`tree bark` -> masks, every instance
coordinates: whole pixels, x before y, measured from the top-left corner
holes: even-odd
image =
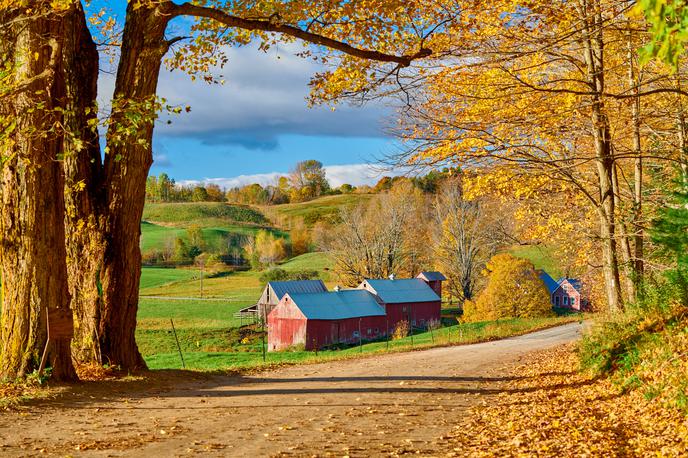
[[[66,73],[65,127],[70,134],[65,136],[64,148],[65,194],[66,205],[65,222],[67,241],[67,263],[75,326],[73,345],[74,358],[83,363],[94,362],[98,364],[104,363],[100,352],[99,333],[102,305],[101,275],[105,248],[103,202],[102,163],[97,122],[97,109],[96,104],[99,55],[91,36],[81,4],[77,4],[75,13],[66,24],[64,65],[71,70]]]
[[[64,95],[64,82],[60,59],[64,19],[42,2],[31,2],[30,18],[25,7],[20,10],[8,9],[0,12],[3,35],[0,39],[0,57],[13,67],[10,84],[22,88],[0,102],[0,153],[2,168],[0,178],[0,263],[2,275],[2,327],[0,331],[0,377],[20,377],[37,368],[44,348],[48,348],[53,378],[61,380],[76,379],[70,348],[71,313],[67,279],[62,168],[59,161],[62,151],[60,105],[56,104]],[[53,317],[67,317],[61,330],[52,327]],[[50,345],[46,347],[50,316]]]
[[[617,255],[613,182],[614,157],[612,153],[609,123],[602,98],[604,91],[604,55],[603,22],[599,0],[582,0],[579,4],[579,12],[582,25],[582,42],[587,71],[588,83],[593,94],[591,98],[591,118],[600,198],[597,210],[600,223],[600,233],[603,255],[603,273],[605,280],[605,287],[609,309],[613,312],[622,311],[619,268]]]
[[[104,199],[107,203],[104,234],[107,241],[102,272],[102,313],[100,321],[100,347],[103,359],[126,368],[145,368],[145,363],[136,346],[135,331],[141,270],[140,227],[144,204],[146,179],[152,162],[152,135],[157,111],[156,90],[162,59],[170,46],[164,38],[165,30],[170,17],[168,4],[141,6],[130,2],[128,7],[122,47],[113,100],[113,110],[106,138],[108,149],[104,165],[106,187]]]

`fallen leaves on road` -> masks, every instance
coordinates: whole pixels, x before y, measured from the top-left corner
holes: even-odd
[[[646,400],[638,390],[622,394],[619,386],[606,379],[595,379],[578,371],[578,359],[573,346],[565,346],[529,355],[510,380],[504,383],[504,392],[472,409],[470,414],[455,427],[447,442],[448,456],[606,456],[686,456],[688,449],[688,418],[679,411],[665,408],[658,403]]]

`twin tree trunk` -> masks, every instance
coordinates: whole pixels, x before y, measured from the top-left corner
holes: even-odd
[[[85,133],[87,147],[75,152],[65,163],[67,181],[68,209],[66,224],[70,233],[69,245],[70,288],[74,295],[76,331],[75,342],[81,360],[117,365],[127,369],[146,368],[136,345],[135,334],[141,267],[140,240],[140,225],[145,199],[145,184],[152,161],[152,135],[157,110],[156,89],[162,60],[169,47],[164,35],[170,15],[165,9],[170,6],[136,7],[129,3],[113,100],[113,108],[106,138],[108,150],[102,165],[97,138],[88,127],[88,119],[75,120],[75,128]],[[82,75],[75,74],[75,78],[88,82],[88,92],[74,99],[81,109],[95,105],[98,58],[93,44],[88,35],[84,40]]]
[[[44,348],[48,348],[54,378],[63,380],[76,379],[70,352],[71,331],[65,245],[63,177],[59,159],[63,151],[62,137],[60,133],[61,111],[60,101],[64,99],[65,87],[60,59],[63,48],[61,39],[68,16],[58,16],[39,2],[34,2],[33,17],[23,16],[24,11],[6,9],[0,15],[0,24],[4,24],[3,35],[0,39],[0,55],[13,70],[10,92],[15,87],[16,92],[5,93],[0,108],[0,155],[2,166],[0,178],[0,262],[2,274],[2,325],[0,331],[0,377],[14,378],[25,375],[38,367]],[[66,318],[61,329],[54,327],[56,317]]]

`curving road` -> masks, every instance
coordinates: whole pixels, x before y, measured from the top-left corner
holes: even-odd
[[[575,323],[500,341],[378,356],[364,359],[295,366],[248,376],[212,376],[173,372],[157,373],[146,380],[83,384],[66,390],[59,398],[0,415],[0,456],[34,456],[38,453],[63,456],[179,456],[197,453],[224,456],[306,455],[361,456],[413,453],[436,455],[442,452],[443,438],[468,408],[502,391],[501,382],[509,379],[510,369],[526,353],[572,342],[580,336],[582,326]]]

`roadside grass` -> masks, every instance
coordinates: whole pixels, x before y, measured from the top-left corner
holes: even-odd
[[[537,245],[528,245],[526,246],[515,246],[508,250],[512,255],[529,260],[533,263],[536,269],[542,269],[555,279],[561,277],[563,274],[559,266],[559,264],[553,255],[551,249],[545,246]]]
[[[304,202],[261,207],[261,211],[277,225],[283,227],[288,225],[289,221],[297,219],[302,219],[307,226],[312,226],[319,221],[324,221],[332,223],[339,223],[339,213],[343,208],[352,207],[361,203],[367,202],[375,195],[371,194],[352,194],[325,196],[310,201]]]
[[[268,352],[263,363],[261,343],[254,340],[242,346],[226,338],[227,330],[184,331],[178,333],[187,370],[188,369],[204,371],[247,370],[285,364],[309,363],[374,355],[390,352],[399,352],[443,346],[468,344],[499,339],[522,334],[566,323],[579,321],[581,317],[569,316],[565,317],[522,319],[510,319],[487,322],[470,323],[444,327],[432,332],[424,332],[398,340],[370,342],[346,348],[321,350],[316,354],[312,351],[294,351]],[[178,369],[182,367],[172,332],[158,331],[156,344],[152,342],[141,347],[150,351],[141,351],[150,369]],[[210,348],[224,349],[226,351],[202,351]],[[136,336],[146,339],[141,333]]]

